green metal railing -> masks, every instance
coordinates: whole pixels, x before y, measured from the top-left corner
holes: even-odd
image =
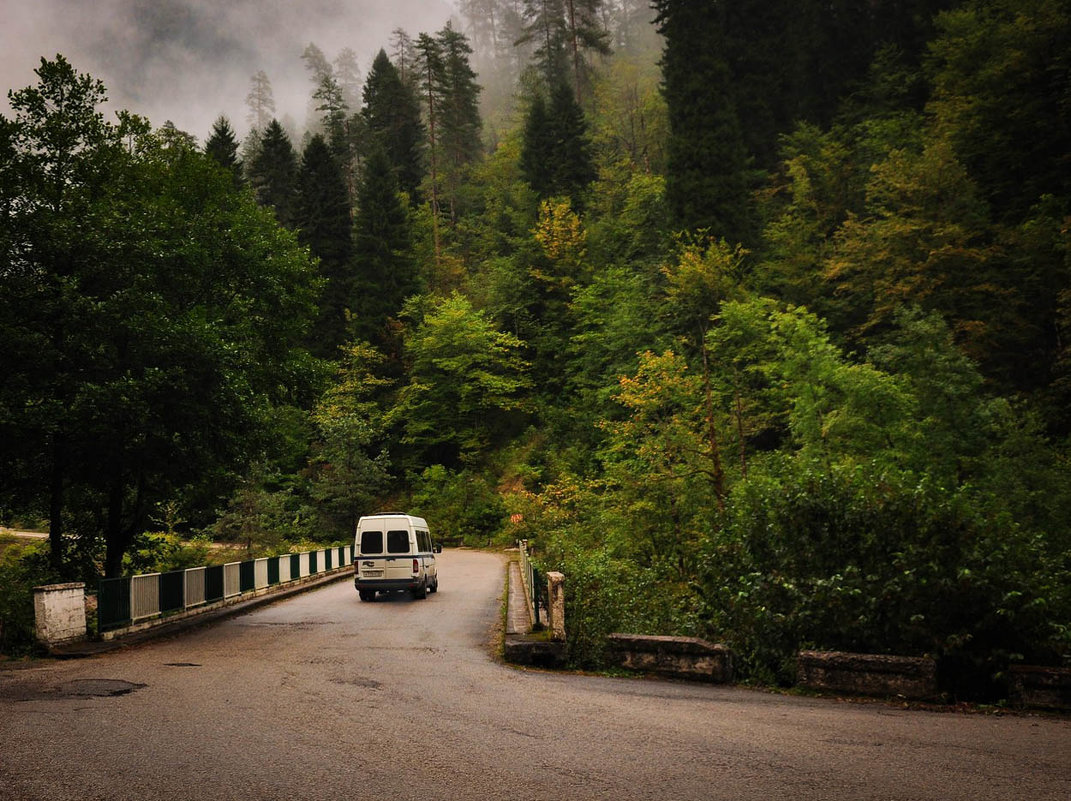
[[[100,580],[98,587],[98,632],[110,631],[136,623],[212,604],[277,585],[287,584],[309,576],[330,571],[333,565],[340,567],[353,563],[353,545],[321,550],[176,571]]]

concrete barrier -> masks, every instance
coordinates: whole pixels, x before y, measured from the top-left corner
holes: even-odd
[[[1036,666],[1013,666],[1008,671],[1010,700],[1017,705],[1025,707],[1071,710],[1071,668],[1063,668]]]
[[[618,666],[632,670],[654,673],[665,676],[717,683],[731,683],[733,679],[733,653],[727,646],[696,638],[642,635],[615,633],[608,638],[608,656]]]
[[[914,700],[929,700],[937,697],[936,662],[931,658],[833,652],[803,651],[798,654],[797,679],[800,686],[816,690],[858,695],[883,696],[896,696]]]
[[[36,637],[41,643],[50,648],[59,645],[84,640],[87,635],[85,593],[85,584],[80,582],[75,582],[34,587],[34,601]]]

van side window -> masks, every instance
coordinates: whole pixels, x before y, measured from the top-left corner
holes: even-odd
[[[417,535],[418,546],[421,552],[427,553],[432,551],[429,534],[426,531],[418,530]]]
[[[360,548],[361,553],[366,555],[383,554],[383,531],[366,530],[362,532]]]
[[[387,552],[393,554],[410,553],[409,536],[409,532],[405,530],[392,530],[387,532]]]

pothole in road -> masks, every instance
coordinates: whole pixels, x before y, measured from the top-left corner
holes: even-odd
[[[56,691],[57,695],[64,697],[113,697],[125,695],[147,686],[143,684],[130,682],[124,680],[106,679],[81,679],[71,681],[59,686]]]
[[[199,663],[185,662],[175,662],[171,663],[164,663],[164,666],[173,667],[199,667],[203,666]]]

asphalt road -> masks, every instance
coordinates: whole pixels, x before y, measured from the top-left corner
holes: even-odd
[[[1032,799],[1071,799],[1071,721],[1054,718],[908,711],[883,705],[788,697],[737,688],[524,671],[502,666],[492,658],[492,644],[501,614],[504,562],[490,554],[448,550],[440,559],[441,592],[417,602],[407,596],[361,604],[350,582],[340,582],[177,636],[83,660],[40,663],[28,669],[0,669],[0,799],[139,799],[265,800],[274,799],[734,799]]]

